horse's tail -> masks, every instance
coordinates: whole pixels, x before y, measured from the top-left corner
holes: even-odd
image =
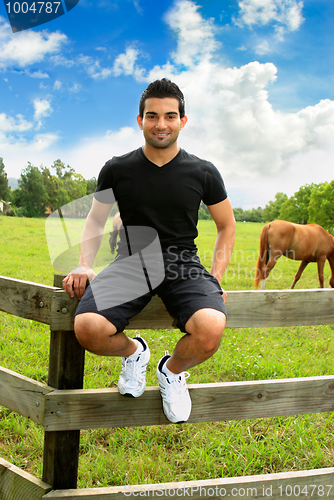
[[[270,225],[266,224],[262,229],[260,236],[260,241],[259,256],[257,260],[255,277],[254,284],[254,289],[257,290],[260,282],[264,277],[264,269],[268,261],[268,232]]]

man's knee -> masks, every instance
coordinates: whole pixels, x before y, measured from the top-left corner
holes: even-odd
[[[76,316],[74,322],[74,332],[79,343],[87,350],[93,352],[99,349],[105,337],[112,335],[116,333],[116,327],[104,317],[95,313],[83,313]]]
[[[224,329],[225,325],[225,321],[223,321],[213,326],[207,328],[203,333],[203,346],[206,351],[214,353],[218,350]]]
[[[200,347],[205,351],[214,353],[219,347],[221,339],[226,323],[226,318],[225,314],[217,310],[211,309],[203,309],[196,312],[190,319],[186,325],[188,332],[196,337]]]

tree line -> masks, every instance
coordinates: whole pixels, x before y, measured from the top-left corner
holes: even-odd
[[[334,179],[333,181],[316,184],[307,184],[303,186],[289,198],[283,192],[276,193],[274,201],[270,201],[263,211],[263,222],[269,222],[276,219],[285,220],[300,224],[316,223],[323,227],[328,231],[333,232],[334,228]]]
[[[7,176],[2,158],[0,158],[0,199],[7,201],[7,215],[29,217],[38,217],[50,213],[68,203],[77,199],[81,198],[94,192],[97,182],[94,177],[87,180],[80,174],[76,173],[74,169],[68,165],[67,166],[59,159],[55,161],[51,167],[51,171],[48,167],[37,167],[28,162],[28,166],[22,171],[18,182],[18,188],[13,190],[10,189]]]
[[[0,199],[10,203],[7,215],[31,217],[43,216],[74,200],[81,198],[94,192],[97,182],[94,177],[87,180],[68,165],[67,166],[59,159],[54,162],[50,169],[46,167],[35,167],[29,161],[27,166],[22,172],[18,182],[19,188],[12,190],[10,189],[3,159],[0,157]],[[234,214],[237,221],[266,223],[276,219],[285,220],[300,224],[317,223],[329,231],[334,231],[334,181],[318,184],[307,184],[303,186],[290,198],[285,194],[281,192],[276,193],[275,200],[271,201],[263,208],[259,207],[247,210],[240,208],[234,208]],[[209,210],[202,203],[198,214],[200,219],[210,219]]]
[[[319,184],[307,184],[303,186],[289,198],[287,195],[281,192],[276,193],[275,200],[271,201],[263,208],[260,207],[246,210],[239,208],[233,208],[236,221],[265,223],[279,219],[301,224],[315,223],[320,225],[330,232],[334,232],[334,180],[332,181]],[[209,219],[210,215],[206,206],[202,204],[200,210],[199,216],[203,219]]]

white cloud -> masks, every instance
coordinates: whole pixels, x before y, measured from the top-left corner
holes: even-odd
[[[58,52],[67,40],[67,36],[59,32],[50,33],[46,30],[38,32],[28,30],[13,34],[10,29],[9,25],[4,19],[0,17],[0,68],[9,68],[18,66],[22,68],[26,67],[34,63],[41,62],[47,56]]]
[[[35,136],[29,145],[30,150],[39,152],[48,149],[59,139],[58,134],[52,133],[47,133],[43,134],[36,134]]]
[[[50,101],[46,99],[36,99],[33,101],[34,111],[34,118],[37,123],[37,128],[40,128],[42,125],[42,119],[48,116],[52,113],[53,109],[52,109]]]
[[[258,26],[273,25],[279,38],[282,39],[285,31],[294,31],[299,28],[303,21],[302,13],[303,5],[303,1],[299,0],[239,0],[239,15],[235,22],[238,26],[247,26],[251,27]]]
[[[26,131],[32,128],[33,124],[26,121],[22,115],[18,114],[15,118],[11,117],[4,113],[0,113],[0,131],[5,133],[22,132]]]
[[[3,155],[10,154],[15,164],[17,162],[17,158],[22,156],[25,152],[30,153],[36,151],[41,151],[47,149],[58,139],[58,135],[53,133],[36,134],[29,140],[25,137],[25,132],[36,129],[36,125],[32,122],[27,121],[23,116],[19,114],[14,117],[9,116],[4,113],[0,113],[0,150],[2,151]],[[48,114],[48,106],[42,101],[38,102],[34,101],[35,109],[35,119],[39,120]],[[26,157],[24,161],[28,161]]]
[[[107,160],[114,156],[121,155],[130,149],[134,149],[140,147],[143,143],[143,139],[141,131],[130,127],[124,127],[117,131],[108,131],[103,137],[89,137],[81,140],[72,150],[67,152],[67,157],[66,162],[70,164],[76,171],[81,173],[86,179],[99,176],[97,175]]]
[[[165,19],[167,23],[176,34],[178,39],[177,50],[172,55],[174,62],[181,65],[190,66],[198,62],[210,57],[218,45],[214,37],[215,29],[212,21],[203,19],[198,11],[199,7],[194,3],[188,0],[181,0],[176,2],[175,6],[166,14]]]
[[[226,67],[216,56],[216,29],[212,21],[203,19],[197,6],[189,0],[181,0],[170,9],[165,18],[171,30],[175,33],[177,45],[169,60],[163,65],[146,70],[140,67],[138,61],[141,55],[134,45],[130,46],[116,58],[113,67],[105,68],[106,74],[128,75],[146,84],[157,78],[167,77],[176,82],[184,92],[186,100],[186,109],[189,120],[180,137],[180,145],[192,153],[214,162],[222,173],[230,192],[240,191],[251,192],[262,206],[278,191],[283,191],[290,195],[306,182],[312,182],[312,158],[323,158],[316,171],[320,183],[328,176],[332,176],[332,139],[334,131],[334,102],[327,99],[294,113],[286,113],[275,110],[270,102],[270,88],[279,77],[276,66],[269,62],[265,64],[254,61],[239,67]],[[70,150],[54,153],[53,147],[58,135],[41,136],[28,144],[28,151],[35,151],[35,158],[40,158],[36,152],[39,144],[46,160],[52,162],[59,156],[87,178],[97,176],[100,169],[107,159],[140,146],[143,142],[142,133],[131,126],[115,131],[110,131],[102,137],[90,137],[81,141]],[[287,1],[258,0],[257,5],[267,8],[263,21],[278,22],[277,14],[279,10],[269,10],[280,4],[289,10],[289,18],[286,10],[284,29],[291,29],[300,22],[301,2]],[[103,78],[104,71],[99,62],[92,58],[83,56],[79,62],[95,78]],[[18,128],[23,119],[16,117],[13,122]],[[255,0],[245,0],[242,5],[255,5]],[[247,22],[257,19],[255,10]],[[51,111],[51,102],[44,109],[44,113]],[[40,107],[41,119],[45,116]],[[308,166],[304,173],[303,163]],[[11,122],[7,116],[7,125]],[[289,178],[289,182],[281,180]]]
[[[18,138],[9,136],[8,134],[2,134],[0,130],[0,148],[8,176],[19,178],[21,172],[29,160],[34,166],[47,165],[51,166],[55,159],[59,158],[59,152],[58,148],[53,148],[54,144],[58,141],[59,138],[57,134],[48,133],[35,135],[30,141],[22,137]]]
[[[68,91],[74,93],[78,93],[81,89],[82,88],[80,84],[76,83],[75,83],[71,86],[73,87],[68,87]]]
[[[32,78],[42,79],[46,79],[49,78],[49,75],[46,73],[40,70],[31,72],[27,70],[25,71],[25,75],[26,75]]]
[[[71,60],[67,58],[61,54],[56,54],[58,55],[51,56],[50,61],[56,66],[58,65],[63,66],[69,68],[73,67],[76,63],[74,60]]]
[[[92,57],[88,56],[81,55],[78,60],[79,64],[83,65],[88,75],[95,79],[104,79],[111,75],[113,71],[112,70],[111,68],[101,68],[101,66],[99,60],[94,60]]]
[[[121,54],[115,59],[113,67],[113,72],[116,77],[122,74],[129,75],[134,74],[135,70],[135,63],[138,57],[139,52],[136,48],[132,47],[127,47],[126,52]]]
[[[182,0],[166,14],[166,20],[177,36],[177,47],[171,57],[171,61],[162,66],[156,66],[147,72],[135,65],[137,52],[128,53],[127,65],[122,66],[138,80],[148,82],[158,78],[167,77],[175,81],[183,89],[186,99],[186,107],[189,120],[180,137],[180,144],[191,152],[214,162],[231,185],[246,184],[257,179],[269,179],[286,171],[293,157],[306,152],[329,147],[334,129],[334,101],[326,100],[295,113],[285,113],[274,110],[270,103],[268,91],[277,79],[277,69],[273,63],[262,64],[256,61],[247,64],[241,67],[227,68],[212,58],[215,52],[216,45],[214,37],[215,31],[214,25],[200,16],[198,7],[189,0]],[[102,144],[110,144],[110,148],[101,148],[102,152],[113,151],[123,152],[137,146],[138,142],[138,134],[133,129],[122,149],[112,138],[118,137],[116,132],[110,132],[107,138],[103,138]],[[91,137],[89,147],[92,152],[100,149],[100,138],[95,141]],[[182,60],[187,67],[179,68]],[[190,41],[196,40],[195,47]],[[82,164],[86,163],[83,155]]]
[[[265,39],[264,41],[258,44],[255,48],[255,52],[260,55],[263,55],[271,52],[271,49],[267,41]]]

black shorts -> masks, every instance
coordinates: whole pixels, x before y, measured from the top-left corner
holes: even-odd
[[[177,327],[186,334],[185,325],[191,316],[197,311],[204,308],[210,308],[223,312],[226,316],[226,309],[222,295],[222,290],[218,280],[209,273],[201,263],[198,256],[191,256],[184,253],[180,255],[163,253],[164,278],[161,283],[153,289],[146,283],[146,287],[138,284],[142,277],[136,276],[132,269],[128,276],[125,276],[123,267],[122,272],[118,272],[117,263],[123,260],[117,259],[113,262],[94,279],[92,283],[86,290],[76,310],[76,315],[89,312],[97,313],[105,317],[117,328],[117,332],[122,332],[129,324],[128,320],[139,313],[150,301],[153,296],[157,294],[161,298],[170,314],[177,319]],[[126,300],[127,296],[123,292],[125,287],[129,290],[129,284],[133,283],[133,289],[138,296],[130,300]],[[121,283],[127,283],[127,286],[123,287]],[[114,279],[114,284],[110,284]]]

